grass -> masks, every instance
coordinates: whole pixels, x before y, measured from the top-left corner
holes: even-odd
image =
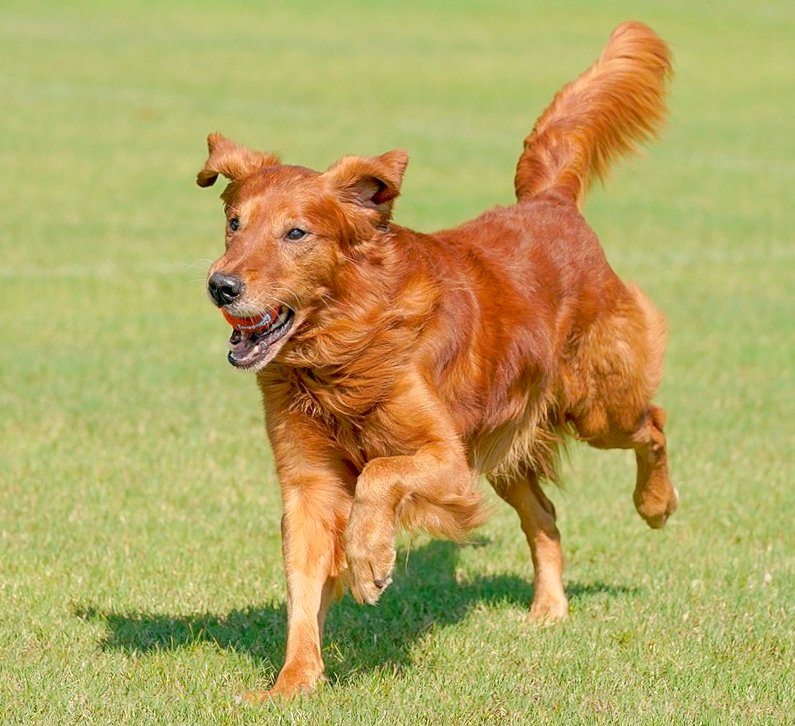
[[[577,2],[291,3],[127,2],[6,0],[0,10],[0,147],[6,183],[0,186],[0,321],[0,723],[420,723],[784,723],[795,714],[793,632],[795,593],[793,453],[795,449],[795,208],[791,192],[795,182],[794,11],[789,2]],[[513,514],[495,502],[496,514],[471,547],[404,537],[396,581],[376,609],[360,608],[348,596],[331,613],[324,653],[330,682],[314,697],[257,710],[234,705],[236,692],[268,685],[282,662],[285,637],[284,589],[278,530],[280,506],[253,379],[234,374],[224,361],[226,326],[206,302],[202,283],[209,259],[221,253],[222,220],[218,199],[193,185],[211,129],[321,169],[343,153],[376,153],[401,145],[413,155],[396,217],[425,231],[449,225],[511,198],[512,170],[522,139],[556,89],[591,63],[615,23],[631,16],[647,21],[672,43],[678,62],[671,121],[663,141],[616,172],[606,191],[595,189],[585,210],[619,273],[641,284],[669,315],[671,339],[661,402],[668,410],[673,471],[683,497],[682,508],[663,532],[648,531],[631,507],[633,464],[627,456],[575,447],[566,468],[567,489],[553,494],[561,515],[572,617],[559,628],[533,628],[524,615],[532,594],[528,553]]]

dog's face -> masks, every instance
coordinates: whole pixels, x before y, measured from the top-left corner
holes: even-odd
[[[376,157],[344,157],[323,173],[302,167],[281,165],[276,155],[251,151],[215,133],[208,138],[209,157],[196,182],[203,187],[212,185],[220,173],[231,180],[222,195],[226,216],[226,252],[209,268],[208,291],[213,302],[220,307],[233,327],[228,359],[235,367],[258,371],[276,357],[294,335],[312,328],[322,307],[335,297],[339,269],[357,256],[357,247],[373,238],[388,223],[408,159],[405,152],[398,150]]]

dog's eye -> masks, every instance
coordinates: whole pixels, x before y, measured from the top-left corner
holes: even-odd
[[[306,231],[299,228],[293,228],[286,233],[286,238],[291,241],[296,241],[300,240],[307,235]]]
[[[239,229],[240,223],[238,217],[234,217],[229,220],[229,227],[231,231],[236,231]]]

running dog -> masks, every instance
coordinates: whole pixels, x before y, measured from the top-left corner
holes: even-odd
[[[226,217],[226,251],[209,271],[208,293],[233,327],[228,358],[234,367],[256,372],[283,498],[282,534],[288,598],[288,633],[285,663],[271,690],[246,694],[249,702],[311,691],[323,673],[321,638],[327,607],[348,587],[357,602],[374,604],[391,581],[398,525],[457,540],[485,521],[488,512],[474,483],[483,474],[518,514],[535,567],[531,618],[547,621],[565,618],[568,606],[562,580],[562,557],[554,507],[541,487],[542,481],[555,481],[558,446],[567,435],[599,448],[634,449],[637,461],[634,507],[651,527],[661,527],[676,508],[679,496],[669,480],[663,410],[651,402],[661,380],[666,320],[639,289],[618,279],[579,209],[591,180],[604,177],[611,163],[657,133],[663,121],[671,64],[668,46],[647,26],[629,21],[617,27],[596,63],[558,93],[525,141],[515,176],[516,204],[491,210],[453,229],[427,235],[396,225],[391,216],[409,156],[399,149],[374,157],[345,156],[323,172],[281,163],[275,154],[255,152],[214,133],[208,138],[209,156],[196,181],[210,187],[220,174],[231,180],[222,195]]]

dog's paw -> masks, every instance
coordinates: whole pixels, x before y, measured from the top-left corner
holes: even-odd
[[[251,690],[234,697],[234,703],[239,706],[244,705],[254,705],[266,703],[272,699],[270,691],[265,691]],[[279,696],[274,693],[275,698]]]
[[[368,517],[366,512],[358,511],[354,506],[345,533],[345,550],[351,592],[356,601],[362,604],[375,604],[392,581],[392,573],[396,557],[395,542],[395,524],[375,517]]]
[[[286,668],[282,671],[271,689],[267,690],[250,690],[235,698],[236,704],[247,704],[251,705],[264,704],[274,700],[288,700],[301,695],[306,695],[314,691],[316,687],[324,682],[324,676],[313,671]]]
[[[565,620],[568,616],[568,602],[565,596],[560,597],[544,596],[536,596],[534,599],[530,609],[529,616],[532,621],[541,625],[551,625]]]
[[[313,689],[311,686],[307,685],[302,688],[291,689],[275,688],[266,691],[254,690],[247,691],[235,698],[236,705],[253,705],[266,704],[272,701],[287,700],[291,699],[303,694],[309,694]]]
[[[636,508],[640,515],[645,520],[649,527],[656,529],[661,528],[666,524],[670,516],[677,510],[679,503],[679,494],[677,488],[670,485],[669,494],[666,499],[659,498],[655,499],[649,497],[643,500],[636,499]]]
[[[372,549],[364,548],[360,545],[355,544],[346,549],[346,555],[349,571],[351,592],[356,601],[361,604],[376,604],[382,594],[392,582],[392,572],[396,556],[394,547],[383,546]]]

